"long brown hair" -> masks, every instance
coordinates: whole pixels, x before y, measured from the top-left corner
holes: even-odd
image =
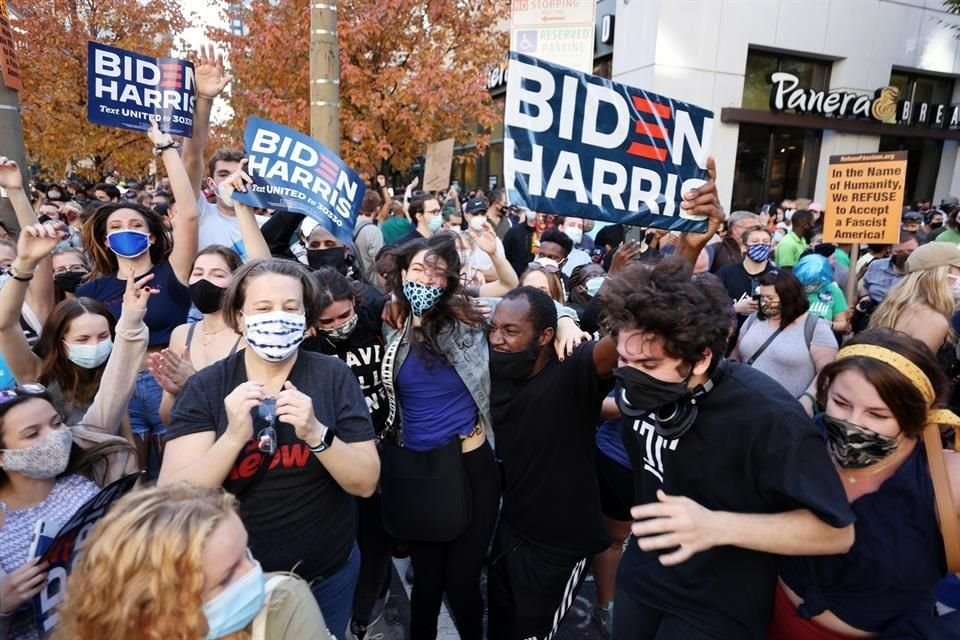
[[[906,435],[912,437],[919,435],[926,425],[929,406],[919,389],[893,366],[877,359],[861,356],[850,356],[830,363],[820,372],[817,384],[817,399],[820,406],[825,406],[829,389],[836,377],[844,371],[855,370],[865,377],[891,412]],[[855,336],[844,346],[871,345],[883,347],[901,355],[921,369],[930,381],[935,395],[934,406],[939,405],[946,395],[947,380],[935,357],[926,344],[904,333],[888,328],[874,328]]]
[[[107,319],[111,337],[115,338],[116,321],[104,305],[98,301],[91,298],[84,298],[67,299],[57,304],[44,323],[38,342],[34,345],[34,352],[41,360],[39,382],[47,387],[55,381],[68,401],[78,405],[86,404],[92,401],[98,390],[105,363],[93,369],[86,369],[76,365],[68,359],[64,339],[73,320],[86,313],[100,315]]]
[[[151,209],[133,202],[106,203],[96,209],[82,227],[81,236],[83,246],[90,258],[93,267],[90,279],[117,274],[119,269],[117,257],[107,246],[107,224],[109,216],[118,210],[129,209],[138,213],[143,217],[149,232],[154,237],[154,243],[148,248],[153,265],[157,265],[169,256],[172,249],[172,238],[163,224],[161,216]]]
[[[446,283],[444,293],[437,303],[422,316],[422,324],[412,334],[414,345],[425,347],[429,352],[450,362],[450,358],[443,351],[439,343],[439,335],[445,331],[455,329],[457,321],[473,326],[483,326],[484,318],[465,295],[460,277],[460,259],[455,239],[449,234],[440,233],[428,239],[419,239],[410,241],[401,246],[386,250],[378,261],[377,268],[384,275],[388,290],[394,293],[404,316],[409,318],[412,312],[410,304],[403,293],[403,271],[408,269],[415,256],[422,251],[426,251],[425,261],[434,269],[438,269],[438,262],[442,261],[446,266],[443,273]]]

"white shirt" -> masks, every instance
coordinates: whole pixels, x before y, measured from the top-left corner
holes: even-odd
[[[236,216],[227,216],[220,212],[216,205],[208,202],[202,192],[197,201],[199,229],[198,242],[198,251],[215,244],[223,245],[235,251],[246,262],[247,256],[242,240],[239,221]],[[270,218],[258,215],[256,218],[258,226],[262,226]]]

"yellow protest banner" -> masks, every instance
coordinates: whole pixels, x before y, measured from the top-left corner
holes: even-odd
[[[907,151],[831,156],[829,163],[823,241],[828,243],[847,244],[869,243],[874,244],[895,244],[899,238],[906,177]]]

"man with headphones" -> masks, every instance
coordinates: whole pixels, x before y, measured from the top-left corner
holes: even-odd
[[[634,265],[607,281],[600,295],[608,326],[616,340],[620,366],[614,370],[616,401],[624,417],[622,435],[633,466],[637,505],[631,510],[635,523],[619,569],[614,607],[613,637],[665,640],[762,639],[770,617],[776,580],[774,555],[811,555],[844,553],[854,543],[853,514],[820,435],[798,402],[769,377],[747,366],[722,360],[735,319],[726,290],[714,277],[691,278],[689,263],[670,257],[653,267]]]

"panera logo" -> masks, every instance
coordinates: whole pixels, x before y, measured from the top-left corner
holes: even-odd
[[[800,81],[796,75],[777,71],[770,76],[771,91],[770,98],[770,109],[775,112],[791,110],[797,113],[839,118],[861,118],[883,123],[951,129],[960,129],[960,105],[917,103],[901,98],[899,88],[888,86],[877,90],[873,96],[837,90],[827,91],[800,88]]]

